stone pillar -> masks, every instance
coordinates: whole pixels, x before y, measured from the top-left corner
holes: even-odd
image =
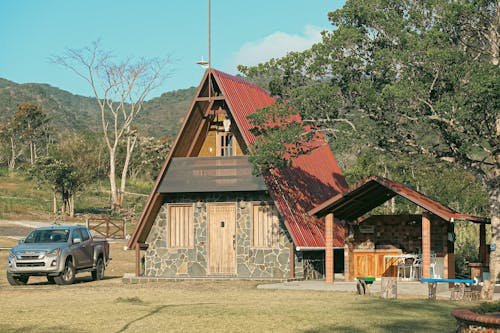
[[[487,259],[487,250],[488,252],[486,241],[486,225],[483,223],[480,224],[479,235],[479,260],[484,266],[484,264],[488,264]]]
[[[431,227],[429,213],[425,212],[422,215],[422,266],[423,264],[422,271],[422,278],[430,278],[430,263],[431,255],[430,257],[431,251]]]
[[[325,218],[325,267],[326,283],[331,285],[334,281],[334,264],[333,241],[333,233],[334,217],[332,213],[329,213]]]

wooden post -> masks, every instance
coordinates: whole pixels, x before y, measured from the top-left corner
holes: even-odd
[[[334,215],[330,212],[325,218],[325,267],[326,283],[331,285],[334,281],[334,264],[333,241],[333,233]]]
[[[139,277],[141,272],[140,261],[140,244],[138,243],[137,242],[135,246],[136,262],[135,273],[136,277]]]
[[[488,264],[487,259],[487,255],[486,234],[486,228],[485,224],[481,223],[480,225],[479,236],[479,260],[483,265]]]
[[[431,231],[429,214],[425,211],[422,215],[422,262],[423,266],[422,275],[423,278],[430,278],[430,271],[431,249],[431,238],[430,231]]]
[[[292,242],[290,242],[290,255],[289,253],[290,259],[289,257],[290,263],[290,279],[294,279],[295,277],[295,250],[294,243]]]

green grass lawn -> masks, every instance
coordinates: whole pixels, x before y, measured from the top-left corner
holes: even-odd
[[[88,274],[80,274],[76,284],[65,287],[47,284],[45,278],[32,278],[28,286],[12,287],[7,284],[4,264],[0,268],[0,297],[2,304],[0,315],[0,332],[312,332],[455,332],[455,321],[449,312],[458,304],[447,301],[431,301],[420,299],[385,300],[377,297],[365,297],[350,293],[256,289],[258,282],[244,281],[169,282],[157,284],[139,285],[122,284],[121,279],[123,272],[133,272],[133,251],[123,251],[123,244],[112,244],[112,261],[106,273],[108,278],[102,281],[92,282]],[[5,263],[7,251],[0,251],[0,262]]]

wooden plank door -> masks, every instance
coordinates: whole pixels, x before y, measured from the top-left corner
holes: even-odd
[[[236,209],[234,204],[210,204],[206,206],[208,210],[209,250],[209,274],[236,274],[236,230],[235,211]]]

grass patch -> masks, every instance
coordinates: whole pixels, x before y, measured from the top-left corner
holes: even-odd
[[[478,307],[473,309],[474,312],[481,314],[483,314],[495,312],[500,312],[500,301],[496,301],[494,302],[487,302],[481,303]]]
[[[154,283],[146,285],[123,284],[121,278],[125,272],[134,272],[134,251],[124,251],[124,243],[111,243],[112,260],[106,271],[106,279],[99,281],[92,281],[89,273],[78,274],[75,285],[65,286],[49,285],[44,277],[31,277],[28,286],[10,287],[5,278],[5,265],[0,265],[0,298],[9,302],[3,302],[0,314],[0,331],[4,332],[63,332],[77,332],[81,331],[90,332],[284,332],[437,332],[455,332],[455,320],[449,313],[458,303],[446,301],[430,301],[423,299],[408,299],[386,300],[376,297],[361,297],[352,293],[256,289],[256,281],[203,281]],[[0,251],[0,262],[5,262],[9,251]],[[54,313],[64,313],[64,316],[54,316]]]
[[[117,303],[125,303],[139,305],[143,305],[144,303],[144,301],[138,297],[136,296],[132,297],[119,297],[114,301]]]

